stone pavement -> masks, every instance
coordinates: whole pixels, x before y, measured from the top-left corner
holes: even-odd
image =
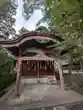
[[[12,93],[10,93],[6,99],[4,97],[4,101],[3,99],[1,103],[0,101],[0,110],[28,110],[32,109],[33,110],[33,108],[38,108],[50,106],[63,106],[63,108],[65,109],[59,109],[62,110],[66,110],[66,108],[64,108],[65,105],[73,104],[78,103],[83,101],[83,96],[82,96],[79,94],[75,92],[70,90],[66,91],[61,91],[60,87],[57,85],[40,84],[39,84],[35,84],[37,85],[24,85],[24,88],[22,89],[20,97],[18,98],[15,97],[15,91],[12,91]],[[54,109],[53,109],[51,110],[56,110]],[[42,110],[44,110],[43,108]],[[49,110],[48,108],[47,110]],[[59,110],[58,108],[57,110]]]
[[[49,85],[45,84],[39,85],[41,84],[38,84],[34,85],[29,85],[28,87],[26,84],[22,92],[23,93],[21,93],[19,98],[13,97],[8,98],[8,104],[13,105],[21,104],[25,104],[39,101],[42,99],[45,94],[46,91],[49,87]]]

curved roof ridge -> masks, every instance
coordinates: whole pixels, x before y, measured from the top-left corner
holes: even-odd
[[[48,33],[43,33],[35,32],[32,32],[24,34],[13,40],[4,40],[0,41],[0,43],[10,43],[8,44],[16,43],[27,37],[38,36],[43,37],[41,36],[46,37],[53,38],[59,40],[57,41],[62,41],[64,40],[60,37],[54,34]]]

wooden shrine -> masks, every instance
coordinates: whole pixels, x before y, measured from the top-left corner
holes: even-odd
[[[6,41],[0,37],[0,43],[2,47],[8,49],[11,53],[17,57],[17,73],[16,84],[17,96],[19,93],[19,85],[21,77],[24,78],[22,77],[26,77],[30,78],[28,77],[36,78],[34,77],[38,78],[38,82],[39,82],[39,78],[44,77],[54,76],[55,77],[58,79],[60,79],[60,84],[62,89],[64,89],[64,82],[62,73],[61,69],[61,65],[58,65],[57,61],[56,63],[56,59],[54,53],[53,48],[49,47],[48,49],[48,46],[55,44],[58,42],[61,42],[62,40],[61,38],[55,35],[51,34],[44,34],[33,32],[34,33],[29,33],[25,34],[14,40],[6,40]],[[58,71],[57,69],[58,67]]]

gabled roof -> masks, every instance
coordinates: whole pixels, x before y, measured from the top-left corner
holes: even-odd
[[[12,44],[17,43],[26,38],[29,39],[33,37],[33,38],[36,37],[40,37],[38,38],[42,37],[40,38],[47,37],[51,39],[54,39],[59,41],[63,41],[64,40],[60,37],[53,34],[49,34],[45,33],[46,34],[35,32],[30,32],[32,33],[28,33],[24,34],[13,40],[6,40],[0,41],[1,44]]]
[[[12,52],[13,54],[17,56],[23,52],[23,50],[26,50],[27,48],[31,48],[42,49],[40,50],[46,49],[46,47],[55,43],[63,41],[63,39],[58,36],[52,34],[48,34],[44,33],[45,34],[36,32],[30,32],[32,33],[27,33],[18,37],[17,39],[13,40],[1,40],[0,43],[2,47],[6,48]]]

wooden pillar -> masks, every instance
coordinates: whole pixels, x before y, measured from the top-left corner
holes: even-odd
[[[47,76],[48,75],[46,69],[47,69],[46,65],[47,67],[47,64],[45,60],[45,74],[44,74],[46,78]]]
[[[37,62],[38,74],[38,84],[39,82],[39,62]]]
[[[62,68],[60,64],[58,67],[59,71],[60,79],[60,82],[61,90],[64,91],[64,79],[62,71]]]
[[[60,81],[61,90],[64,91],[64,80],[62,72],[62,68],[60,62],[58,61],[56,62],[54,62],[55,67],[57,67],[59,71]]]
[[[54,81],[55,79],[57,83],[57,81],[56,77],[55,72],[54,61],[53,62],[53,66],[54,68],[52,68],[54,75]]]
[[[17,71],[16,84],[16,95],[19,96],[20,95],[19,90],[20,79],[21,73],[20,74],[21,70],[20,72],[21,66],[21,57],[19,56],[17,60]]]

